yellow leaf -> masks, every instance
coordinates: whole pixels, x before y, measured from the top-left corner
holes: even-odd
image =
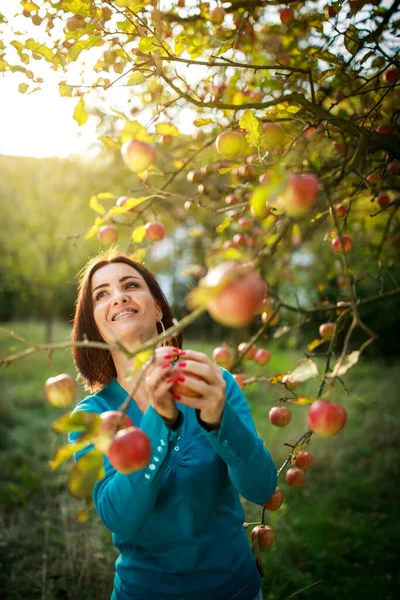
[[[130,198],[125,202],[123,206],[119,207],[120,206],[115,206],[110,209],[106,216],[107,219],[119,214],[123,214],[129,211],[133,208],[139,205],[151,196],[147,197],[135,198]]]
[[[294,398],[290,398],[286,401],[291,404],[298,405],[302,405],[311,404],[317,399],[312,397],[304,396],[299,395]]]
[[[97,198],[100,200],[106,200],[113,199],[117,198],[117,196],[109,192],[98,193]]]
[[[204,119],[198,118],[200,119],[196,119],[193,123],[196,127],[199,127],[207,125],[214,122],[213,119],[209,118],[202,118]]]
[[[175,125],[166,123],[160,123],[156,125],[156,130],[158,134],[163,135],[177,136],[181,135],[179,130]]]
[[[68,483],[68,488],[71,494],[77,498],[87,498],[91,496],[94,485],[96,481],[102,479],[105,475],[103,454],[98,450],[93,449],[79,459],[70,472]]]
[[[127,121],[124,126],[123,130],[119,133],[123,142],[129,139],[134,138],[140,141],[149,141],[150,137],[147,132],[144,126],[137,121]]]
[[[225,219],[224,220],[221,224],[216,227],[216,232],[219,233],[223,233],[223,231],[231,225],[233,221],[232,222],[232,218],[229,217]]]
[[[112,148],[115,148],[119,147],[119,143],[113,140],[111,137],[107,136],[100,136],[98,139],[102,141],[105,145]]]
[[[22,94],[26,93],[29,87],[29,85],[25,83],[20,83],[18,87],[18,92]]]
[[[286,175],[278,168],[270,168],[267,172],[269,178],[267,183],[260,186],[256,187],[250,199],[250,201],[255,217],[263,217],[265,213],[265,207],[267,206],[269,210],[275,214],[283,214],[283,211],[276,199],[286,186]]]
[[[50,469],[53,471],[63,462],[72,456],[73,454],[78,452],[91,443],[88,441],[81,442],[77,442],[61,446],[57,451],[52,461],[49,462]]]
[[[140,353],[134,357],[133,368],[134,371],[138,370],[144,366],[149,360],[153,354],[153,350],[147,350]]]
[[[247,142],[252,146],[259,147],[261,143],[263,132],[260,121],[256,118],[250,110],[246,110],[242,116],[239,120],[239,126],[247,131],[246,138]]]
[[[159,48],[159,44],[154,36],[150,36],[141,39],[138,47],[141,52],[148,53],[155,50]]]
[[[83,16],[83,17],[87,17],[91,15],[90,10],[92,6],[92,0],[64,0],[64,10],[71,12],[75,14],[79,14]]]
[[[138,248],[135,252],[130,255],[130,258],[136,262],[143,264],[144,262],[147,251],[147,249],[145,248]]]
[[[79,411],[71,415],[68,413],[62,416],[52,423],[52,430],[57,433],[67,433],[75,431],[87,432],[91,432],[97,429],[101,423],[101,419],[99,413],[84,411]]]
[[[136,243],[141,243],[144,239],[146,231],[145,227],[146,226],[142,225],[140,226],[135,228],[132,233],[132,241]]]
[[[79,126],[81,126],[85,124],[88,119],[89,115],[86,110],[83,98],[80,98],[77,105],[76,106],[73,115],[73,117]]]
[[[283,377],[288,373],[284,372],[273,376],[269,379],[269,383],[273,385],[274,385],[282,381]]]
[[[98,232],[99,231],[99,227],[97,225],[93,225],[87,232],[85,236],[85,238],[86,240],[91,238],[95,236]]]
[[[230,173],[232,170],[241,166],[242,166],[240,163],[239,164],[235,164],[228,166],[230,167],[225,167],[221,168],[218,170],[218,174],[222,175]]]
[[[64,83],[59,83],[59,93],[61,97],[72,97],[72,88],[66,84]]]
[[[295,369],[287,373],[288,376],[291,381],[299,382],[303,382],[318,376],[318,367],[316,363],[310,359],[303,359],[298,361],[297,365]]]
[[[36,4],[33,2],[25,1],[21,1],[21,6],[22,4],[23,9],[29,12],[33,11],[37,11],[37,13],[40,9],[40,7]]]
[[[326,340],[321,339],[317,338],[318,339],[315,339],[307,345],[307,348],[309,352],[311,352],[316,348],[324,343],[325,343]]]
[[[105,214],[106,210],[98,201],[98,200],[97,196],[92,196],[90,199],[89,205],[91,209],[98,213],[102,215]]]
[[[332,372],[327,374],[326,373],[326,377],[333,378],[344,374],[352,367],[357,364],[360,356],[360,351],[355,351],[344,357],[344,359],[342,362],[339,358]]]

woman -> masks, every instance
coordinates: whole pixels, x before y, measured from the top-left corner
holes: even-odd
[[[255,504],[264,504],[275,491],[277,480],[276,467],[255,428],[245,396],[229,372],[213,364],[205,354],[182,349],[182,337],[178,335],[166,346],[155,349],[155,359],[138,385],[127,412],[137,426],[146,432],[151,441],[153,454],[148,467],[128,475],[117,472],[105,456],[105,477],[96,483],[93,493],[94,505],[102,521],[113,532],[113,542],[121,554],[117,560],[112,600],[261,600],[260,577],[243,523],[245,518],[239,494]],[[97,257],[85,267],[80,283],[73,329],[73,341],[88,339],[114,343],[118,341],[128,350],[133,351],[173,324],[172,312],[154,276],[140,264],[114,252]],[[119,408],[141,375],[138,371],[129,379],[126,374],[132,363],[120,349],[110,351],[87,348],[73,348],[73,354],[78,373],[91,393],[74,409],[101,413]],[[200,397],[172,393],[171,361],[180,365],[180,383],[199,393]],[[80,434],[69,434],[73,442]],[[78,461],[84,450],[74,456]]]

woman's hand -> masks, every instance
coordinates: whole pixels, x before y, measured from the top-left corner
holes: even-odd
[[[149,404],[166,422],[167,426],[171,427],[177,419],[179,412],[170,390],[175,380],[171,377],[173,366],[171,360],[178,360],[180,349],[166,346],[156,349],[150,365],[145,365],[146,371],[144,379],[144,386],[149,400]]]
[[[199,410],[201,420],[206,423],[217,428],[220,425],[226,400],[225,389],[226,391],[226,384],[221,370],[203,353],[191,350],[187,350],[179,352],[179,361],[175,368],[178,368],[180,372],[178,382],[182,390],[183,386],[196,393],[197,391],[198,397],[193,397],[184,393],[184,388],[182,393],[174,393],[173,398],[183,404]],[[192,376],[200,376],[200,380]]]

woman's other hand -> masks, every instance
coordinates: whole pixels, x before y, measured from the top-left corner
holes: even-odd
[[[167,346],[157,348],[149,366],[145,364],[146,372],[144,379],[144,384],[150,405],[163,418],[169,427],[174,424],[179,414],[179,412],[172,394],[170,390],[175,380],[171,377],[173,368],[172,361],[178,360],[180,349]]]

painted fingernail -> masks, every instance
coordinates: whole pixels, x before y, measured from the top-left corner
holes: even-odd
[[[186,367],[187,363],[185,362],[179,362],[178,365],[178,367],[182,367],[182,368]]]
[[[173,358],[173,355],[171,354],[167,354],[162,357],[166,358],[164,359]]]
[[[183,376],[179,376],[175,379],[179,382],[184,382],[186,378]]]
[[[177,394],[174,394],[173,396],[175,400],[180,400],[181,398],[181,396]]]
[[[167,384],[174,382],[174,378],[173,377],[168,379],[166,381]]]
[[[180,352],[178,348],[173,347],[172,350],[173,352],[178,353]]]
[[[182,356],[186,354],[186,352],[184,351],[179,351],[179,355]]]
[[[164,363],[162,366],[163,369],[165,369],[171,366],[171,363],[167,362],[168,363]]]

